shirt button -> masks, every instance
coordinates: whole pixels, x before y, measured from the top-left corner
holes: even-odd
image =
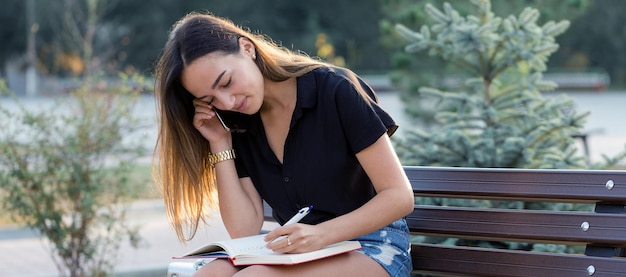
[[[289,177],[284,177],[284,179],[283,179],[285,183],[288,183],[290,181]]]

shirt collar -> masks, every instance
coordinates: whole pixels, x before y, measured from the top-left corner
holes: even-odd
[[[318,93],[317,92],[317,82],[316,73],[319,69],[315,69],[297,78],[297,97],[296,110],[301,109],[308,108],[312,108],[316,106]]]
[[[290,126],[292,127],[302,115],[304,109],[314,108],[317,104],[317,95],[318,97],[317,88],[317,82],[316,73],[320,69],[315,69],[297,78],[297,95],[296,106],[293,113]],[[251,117],[251,123],[248,131],[256,136],[260,132],[259,128],[262,128],[262,122],[259,111]]]

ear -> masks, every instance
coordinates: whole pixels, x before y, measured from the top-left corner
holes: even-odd
[[[247,55],[253,59],[256,59],[256,51],[254,43],[249,39],[245,37],[241,37],[239,40],[240,48],[243,54]]]

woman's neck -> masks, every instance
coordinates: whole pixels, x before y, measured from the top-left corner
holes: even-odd
[[[297,83],[296,78],[290,78],[285,81],[277,82],[267,81],[264,90],[264,95],[263,104],[261,108],[261,112],[267,112],[272,113],[277,111],[292,110],[295,106],[297,95]]]

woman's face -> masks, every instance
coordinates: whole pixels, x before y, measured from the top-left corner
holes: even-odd
[[[238,53],[226,54],[222,52],[210,53],[191,62],[183,71],[181,77],[182,85],[195,97],[213,105],[216,109],[234,111],[246,114],[254,114],[259,110],[263,102],[264,88],[264,79],[258,67],[254,62],[255,54],[254,46],[247,38],[239,38],[240,49]]]

